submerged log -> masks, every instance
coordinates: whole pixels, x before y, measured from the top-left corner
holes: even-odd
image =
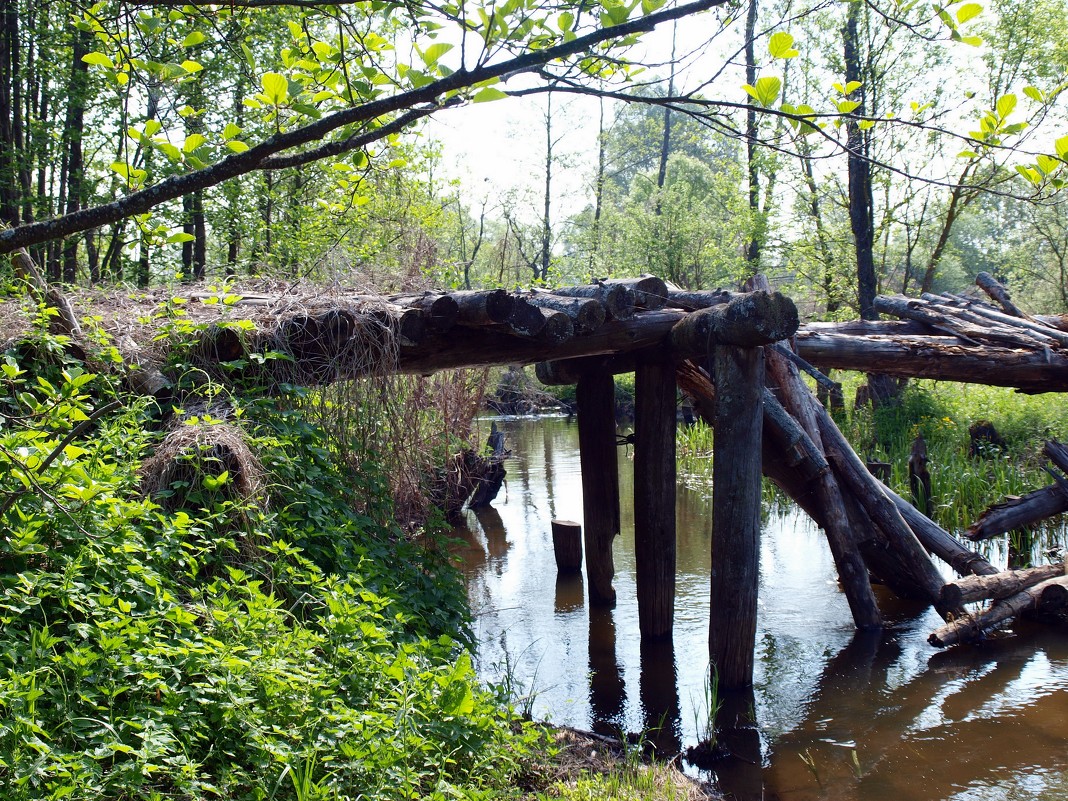
[[[781,294],[756,291],[735,296],[728,303],[689,314],[674,327],[671,336],[673,346],[682,354],[706,354],[715,345],[732,345],[740,347],[756,347],[789,338],[797,331],[799,323],[796,307],[792,300]]]
[[[1062,575],[1025,589],[994,604],[987,609],[974,615],[966,615],[939,628],[929,636],[928,641],[931,645],[942,648],[961,643],[972,642],[982,639],[987,633],[999,624],[1015,618],[1027,611],[1037,609],[1041,603],[1043,612],[1051,612],[1064,607],[1057,604],[1068,604],[1068,592],[1062,591],[1068,588],[1068,576]],[[1045,590],[1059,584],[1059,589],[1050,591],[1048,598],[1044,600]]]
[[[968,603],[974,603],[986,600],[998,600],[1006,598],[1030,587],[1056,577],[1065,575],[1065,565],[1061,563],[1017,570],[1010,570],[991,575],[966,577],[947,584],[942,589],[942,601],[950,608],[958,608]]]

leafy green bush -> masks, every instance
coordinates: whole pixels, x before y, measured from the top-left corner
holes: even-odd
[[[265,498],[241,500],[213,490],[229,478],[221,473],[171,511],[141,494],[137,469],[164,435],[146,430],[146,402],[117,397],[105,380],[64,361],[62,342],[46,346],[57,356],[46,371],[11,352],[3,356],[0,431],[0,779],[6,799],[112,798],[261,799],[469,797],[509,783],[528,743],[499,694],[479,687],[466,648],[466,608],[462,585],[432,541],[416,544],[381,522],[387,483],[370,469],[353,476],[334,459],[321,432],[266,400],[235,407],[236,421],[264,466]]]

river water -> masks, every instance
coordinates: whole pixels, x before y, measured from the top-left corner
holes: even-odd
[[[925,639],[941,621],[933,611],[880,596],[880,605],[892,625],[877,635],[856,634],[822,533],[796,508],[767,509],[762,534],[760,598],[754,692],[725,698],[720,718],[748,721],[720,737],[724,757],[710,771],[688,767],[738,799],[846,799],[885,801],[1064,799],[1068,792],[1068,630],[1034,626],[981,646],[938,652]],[[638,632],[633,556],[632,463],[620,448],[621,532],[614,545],[617,603],[613,610],[590,607],[581,576],[557,580],[549,520],[582,518],[577,426],[565,418],[498,420],[512,453],[506,486],[491,508],[469,513],[457,547],[473,611],[480,674],[488,681],[507,683],[519,705],[537,719],[611,734],[640,733],[666,753],[682,751],[702,739],[709,712],[707,639],[710,562],[711,488],[703,480],[680,483],[677,508],[678,565],[673,642],[643,648]]]

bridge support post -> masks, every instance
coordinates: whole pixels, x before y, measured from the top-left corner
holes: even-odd
[[[583,507],[584,538],[591,605],[614,605],[616,595],[612,583],[614,573],[612,543],[620,528],[619,493],[616,438],[615,389],[613,377],[607,370],[592,368],[581,374],[576,387]]]
[[[676,394],[675,369],[669,351],[658,349],[639,360],[635,375],[634,512],[636,584],[640,632],[643,640],[669,639],[672,634],[675,587],[676,552]]]
[[[717,395],[713,460],[713,517],[709,646],[711,669],[718,671],[719,685],[724,691],[752,685],[757,615],[761,505],[761,450],[763,413],[764,353],[760,347],[746,348],[722,345],[715,348],[713,370]]]

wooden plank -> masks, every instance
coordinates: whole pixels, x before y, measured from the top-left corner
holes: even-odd
[[[639,361],[635,375],[634,509],[636,581],[640,630],[643,640],[671,638],[674,607],[676,552],[675,504],[676,498],[676,391],[673,364],[665,350],[655,350]]]
[[[762,349],[723,346],[715,349],[714,376],[717,393],[713,470],[713,516],[709,653],[711,665],[718,671],[720,689],[734,689],[752,685],[758,601],[761,485],[762,398],[764,386],[764,353]]]
[[[612,551],[613,539],[619,531],[619,498],[615,411],[615,390],[613,377],[606,371],[591,370],[580,378],[576,388],[586,561],[586,569],[590,587],[590,600],[592,605],[610,605],[615,603],[615,591],[612,585],[614,570]]]

